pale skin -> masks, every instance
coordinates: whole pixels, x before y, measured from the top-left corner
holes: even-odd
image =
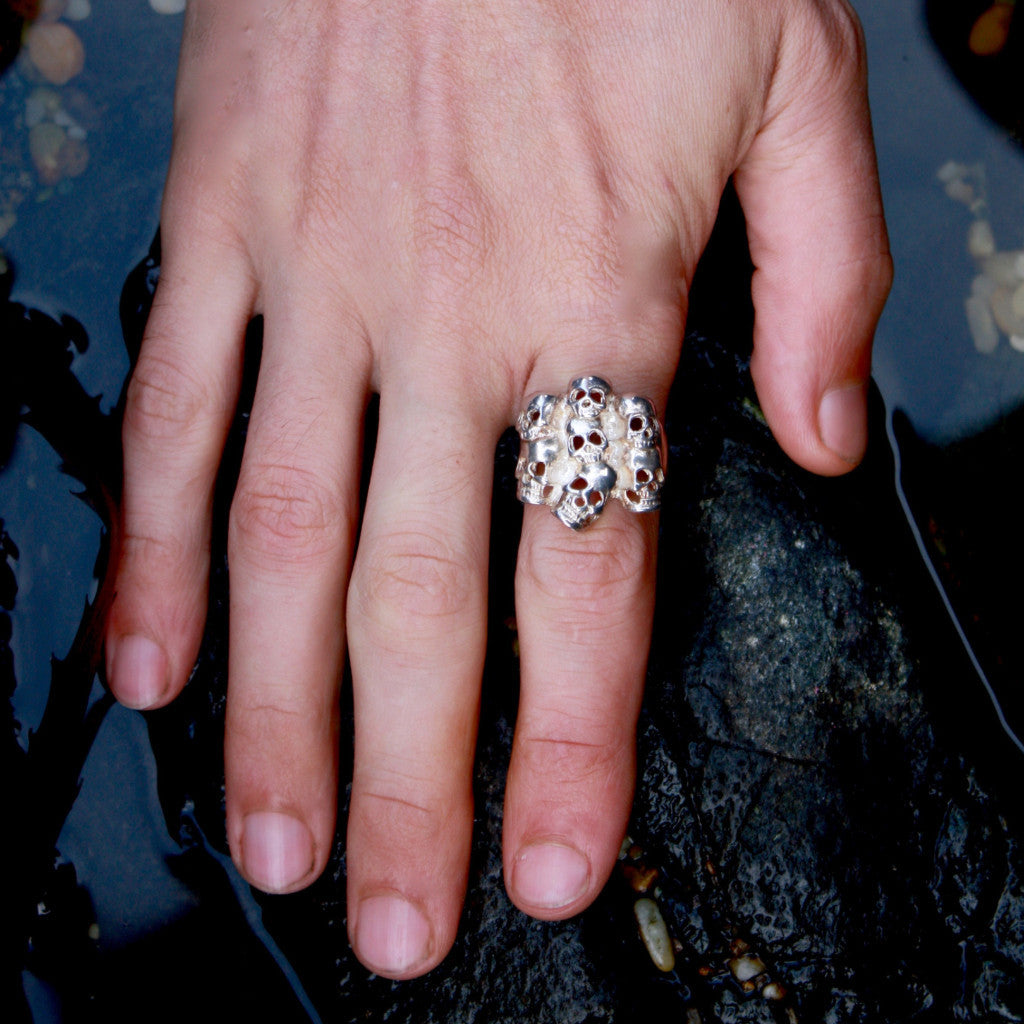
[[[847,472],[864,454],[871,339],[892,277],[866,102],[862,45],[856,20],[842,0],[192,0],[187,14],[176,100],[174,148],[162,213],[163,272],[125,410],[122,542],[107,636],[108,682],[130,707],[162,707],[184,687],[200,643],[206,607],[213,484],[239,390],[243,332],[253,314],[265,317],[264,349],[245,454],[229,520],[230,650],[226,740],[227,828],[233,858],[249,882],[272,893],[298,890],[323,871],[335,830],[339,687],[346,650],[352,664],[356,760],[347,841],[349,938],[364,965],[391,978],[412,978],[439,964],[453,942],[468,875],[473,757],[485,642],[489,489],[495,441],[530,396],[591,372],[664,408],[680,350],[689,284],[731,174],[748,219],[756,316],[752,370],[762,408],[782,448],[799,464],[822,475]],[[509,896],[528,915],[559,920],[587,907],[609,875],[624,833],[634,782],[634,732],[653,610],[657,515],[632,515],[615,503],[593,527],[576,535],[541,507],[525,508],[515,591],[521,654],[521,702],[506,790],[503,864]],[[380,394],[380,429],[364,517],[357,537],[361,421],[370,394]]]

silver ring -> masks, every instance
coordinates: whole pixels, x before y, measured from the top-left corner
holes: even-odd
[[[521,440],[520,453],[515,473],[519,500],[526,504],[547,505],[561,522],[577,531],[597,520],[610,498],[616,498],[631,512],[650,512],[658,509],[663,481],[663,432],[652,402],[638,395],[616,396],[607,382],[595,375],[573,379],[565,395],[536,394],[519,415],[516,426]]]

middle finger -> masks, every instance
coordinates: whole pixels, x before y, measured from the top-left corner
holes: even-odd
[[[350,939],[361,960],[380,973],[399,978],[421,973],[441,960],[453,941],[467,878],[472,814],[472,766],[486,635],[486,603],[491,469],[499,425],[478,392],[458,382],[469,373],[459,369],[440,382],[437,367],[417,369],[415,359],[408,359],[394,381],[381,387],[380,426],[364,522],[347,602],[354,693],[356,748],[347,844]]]

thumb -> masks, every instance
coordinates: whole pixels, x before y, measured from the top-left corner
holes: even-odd
[[[853,12],[838,3],[803,5],[815,12],[783,37],[777,71],[762,125],[734,178],[745,213],[754,271],[752,287],[755,310],[754,347],[751,369],[763,411],[779,443],[792,458],[807,469],[829,475],[846,472],[861,459],[867,443],[867,390],[873,334],[892,281],[892,265],[882,208],[866,93],[866,64],[860,27]]]

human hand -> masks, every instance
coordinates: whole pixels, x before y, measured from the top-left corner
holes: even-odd
[[[804,467],[828,475],[848,470],[864,452],[870,341],[892,275],[867,114],[860,30],[843,0],[674,3],[670,0],[407,0],[385,4],[268,0],[193,0],[187,16],[177,91],[174,148],[162,212],[162,275],[127,401],[122,542],[107,637],[108,681],[130,707],[159,708],[181,691],[197,652],[205,616],[213,484],[239,391],[244,326],[256,312],[265,318],[263,357],[229,529],[230,661],[225,754],[229,845],[242,873],[259,888],[286,893],[306,885],[325,867],[335,824],[339,684],[347,635],[354,687],[355,761],[347,844],[349,932],[356,953],[369,968],[394,978],[414,977],[439,963],[453,942],[468,872],[472,763],[483,660],[491,467],[496,439],[529,397],[589,372],[664,406],[680,350],[688,286],[731,174],[748,219],[756,316],[752,370],[764,412],[782,447]],[[509,896],[527,913],[554,920],[581,911],[598,893],[618,853],[632,797],[635,731],[652,617],[657,519],[612,507],[585,533],[570,532],[543,508],[526,507],[516,577],[522,691],[503,819]],[[370,392],[380,393],[379,439],[356,552],[361,422]]]

